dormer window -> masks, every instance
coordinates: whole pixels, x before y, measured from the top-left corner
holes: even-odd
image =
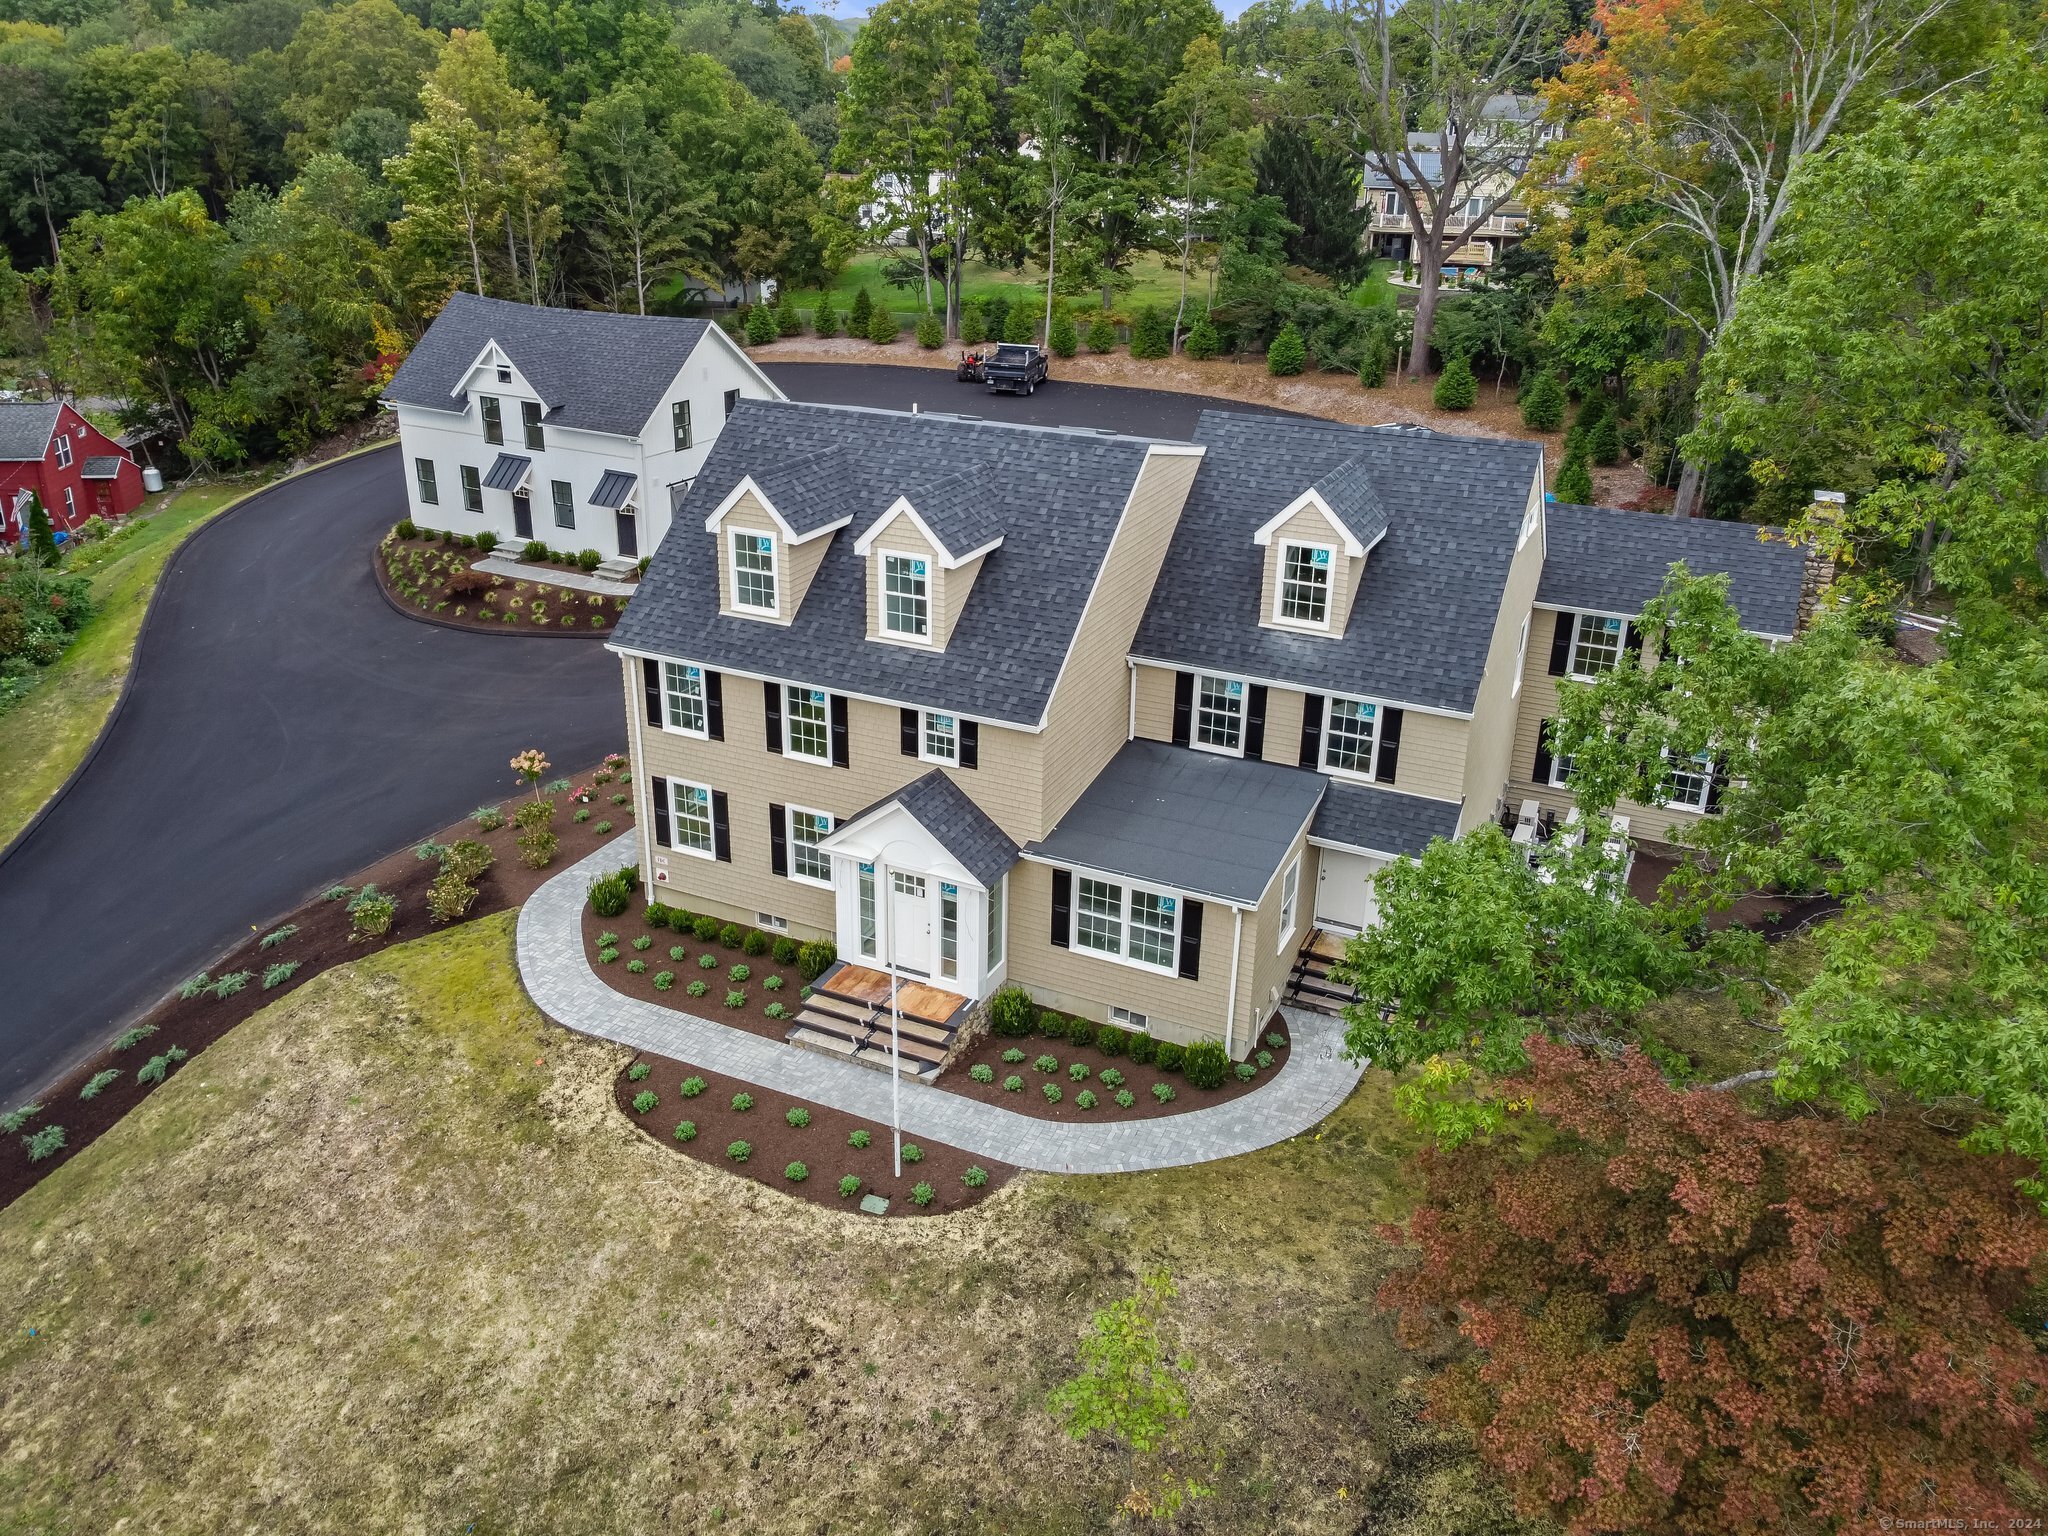
[[[479,400],[484,433],[487,444],[503,445],[504,439],[501,403],[497,397],[481,396]]]
[[[769,535],[734,530],[732,534],[732,591],[734,608],[751,612],[772,615],[778,612],[774,539]]]
[[[1283,544],[1281,555],[1282,563],[1278,588],[1276,618],[1283,623],[1328,627],[1332,549],[1327,546],[1291,543]]]
[[[926,560],[909,556],[884,554],[883,558],[884,578],[884,628],[890,635],[923,641],[929,639],[930,618]]]

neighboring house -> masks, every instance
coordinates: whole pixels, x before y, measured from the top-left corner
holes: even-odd
[[[89,422],[70,404],[62,402],[0,402],[0,536],[17,543],[23,534],[30,492],[39,493],[55,530],[73,530],[94,515],[106,518],[123,515],[140,505],[144,495],[141,472],[127,450]]]
[[[595,549],[607,559],[637,560],[659,547],[674,508],[705,461],[726,418],[742,399],[782,400],[782,394],[720,328],[708,321],[546,308],[455,293],[384,390],[384,402],[397,414],[407,479],[408,515],[419,526],[473,534],[488,530],[510,545],[537,539],[558,550]]]
[[[824,406],[747,402],[733,416],[609,645],[622,656],[646,889],[670,904],[801,937],[832,937],[844,961],[909,970],[970,1001],[1011,980],[1059,1011],[1248,1053],[1313,929],[1354,931],[1375,921],[1372,876],[1390,860],[1513,809],[1553,687],[1540,677],[1553,612],[1636,612],[1672,558],[1735,572],[1744,617],[1771,634],[1799,598],[1803,557],[1749,529],[1571,507],[1553,544],[1538,444],[1205,411],[1191,443]]]
[[[1484,217],[1466,241],[1447,257],[1446,266],[1489,268],[1526,235],[1529,209],[1512,197],[1486,212],[1493,200],[1510,190],[1526,165],[1526,155],[1511,174],[1494,174],[1462,187],[1464,207],[1453,212],[1451,230],[1461,228],[1465,220]],[[1365,240],[1370,254],[1402,261],[1412,260],[1418,229],[1401,194],[1383,172],[1369,165],[1364,173],[1361,204],[1372,212]],[[1528,155],[1560,130],[1541,123],[1543,107],[1537,99],[1498,94],[1488,100],[1482,112],[1482,130],[1474,136],[1478,147],[1484,148],[1513,139],[1526,140]],[[1408,136],[1408,159],[1417,177],[1440,196],[1444,177],[1437,135],[1418,131]],[[1420,215],[1427,220],[1432,206],[1426,201]]]

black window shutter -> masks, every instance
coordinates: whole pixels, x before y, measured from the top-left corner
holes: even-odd
[[[1062,868],[1054,868],[1052,874],[1051,943],[1063,949],[1070,946],[1072,872]]]
[[[1553,758],[1551,740],[1552,720],[1545,718],[1540,720],[1538,738],[1532,769],[1532,780],[1539,785],[1549,785],[1552,776]]]
[[[1554,632],[1547,673],[1552,676],[1564,676],[1568,672],[1574,631],[1576,623],[1576,615],[1568,612],[1555,614],[1556,626]]]
[[[1321,695],[1305,694],[1299,761],[1299,767],[1312,770],[1320,768],[1320,741],[1325,700]]]
[[[1707,814],[1718,814],[1722,811],[1721,798],[1728,781],[1728,775],[1716,764],[1710,774],[1706,799],[1704,809]]]
[[[1198,980],[1202,933],[1203,903],[1183,897],[1179,944],[1178,975],[1181,979]]]
[[[834,694],[830,696],[830,742],[833,766],[840,768],[850,768],[850,751],[848,721],[849,709],[846,696]]]
[[[715,858],[720,861],[732,862],[729,827],[728,798],[726,792],[712,790],[712,804],[713,834]]]
[[[1391,784],[1395,783],[1404,712],[1398,708],[1384,707],[1382,712],[1374,778],[1377,783]]]
[[[1190,745],[1191,739],[1194,687],[1194,675],[1188,671],[1176,672],[1172,724],[1171,744],[1184,747]]]
[[[1258,760],[1263,759],[1265,720],[1268,698],[1268,691],[1266,685],[1254,684],[1249,686],[1249,692],[1244,740],[1244,754],[1247,759]]]
[[[1644,645],[1644,636],[1635,623],[1631,620],[1626,626],[1624,641],[1625,651],[1634,653],[1638,662],[1642,660]]]
[[[709,739],[719,741],[724,739],[723,722],[722,673],[706,669],[703,673],[707,731]]]
[[[766,717],[766,738],[768,751],[779,754],[783,751],[782,717],[782,688],[780,684],[764,681],[764,698]]]
[[[959,766],[964,769],[978,769],[978,721],[964,720],[958,723],[958,748]]]
[[[656,777],[650,783],[650,797],[652,802],[655,845],[666,848],[672,846],[670,828],[670,781],[664,777]]]
[[[900,710],[900,747],[902,755],[914,757],[919,753],[920,712],[916,709],[905,707]]]
[[[643,671],[647,724],[658,729],[663,725],[663,707],[661,679],[661,664],[653,658],[643,658]]]
[[[788,868],[785,809],[781,804],[770,804],[769,809],[771,852],[771,872],[778,876],[787,876]]]

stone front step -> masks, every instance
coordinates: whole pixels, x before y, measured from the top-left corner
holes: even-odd
[[[787,1043],[801,1049],[847,1061],[885,1073],[891,1069],[892,1057],[885,1041],[879,1048],[872,1046],[858,1047],[843,1037],[800,1026],[786,1036]],[[901,1060],[902,1075],[908,1080],[929,1083],[936,1080],[939,1067],[934,1063],[919,1061],[906,1053]]]

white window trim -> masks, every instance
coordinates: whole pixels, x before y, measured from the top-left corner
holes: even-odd
[[[704,686],[704,671],[702,667],[663,660],[661,664],[661,729],[667,734],[708,741],[708,694]],[[705,720],[705,728],[700,730],[672,724],[669,719],[669,668],[674,668],[686,674],[694,669],[697,673],[699,711]]]
[[[1275,951],[1284,954],[1298,929],[1298,915],[1300,890],[1301,854],[1296,853],[1282,874],[1280,914],[1282,929]]]
[[[877,866],[874,862],[855,860],[855,932],[857,953],[863,958],[879,958],[879,936],[881,928],[881,905],[883,898]],[[864,914],[860,909],[863,896],[863,881],[869,912]]]
[[[794,817],[801,814],[822,818],[827,826],[820,836],[820,841],[829,836],[839,825],[837,818],[822,810],[792,804],[784,807],[784,834],[787,853],[788,878],[795,882],[829,890],[836,889],[831,877],[819,878],[798,872],[796,855],[797,841],[794,834]],[[824,855],[829,870],[831,855]]]
[[[1005,874],[985,890],[983,904],[985,977],[991,975],[1003,966],[1006,956],[1006,926],[1008,911]]]
[[[959,882],[935,879],[931,897],[934,907],[933,935],[935,948],[936,976],[940,979],[958,981],[962,975],[962,952],[966,929],[964,918],[964,889]],[[952,889],[952,938],[953,952],[949,965],[945,939],[947,890]]]
[[[668,807],[671,844],[668,851],[713,862],[717,859],[716,846],[717,842],[714,793],[710,785],[699,782],[668,778],[663,781],[668,785],[669,799]],[[680,822],[678,793],[684,789],[694,789],[702,792],[705,798],[706,819],[711,831],[711,846],[703,849],[682,844],[678,841]]]
[[[1327,694],[1324,698],[1322,733],[1319,754],[1319,771],[1339,780],[1367,784],[1376,783],[1377,757],[1387,705],[1383,701],[1356,696]],[[1371,748],[1368,754],[1369,769],[1365,771],[1336,766],[1329,761],[1334,734],[1331,729],[1335,703],[1340,702],[1371,704],[1374,708]]]
[[[961,717],[957,715],[944,716],[953,721],[952,738],[954,750],[952,756],[940,756],[930,753],[927,746],[931,718],[944,712],[920,710],[918,728],[918,761],[944,766],[958,767]]]
[[[56,448],[57,466],[61,469],[68,469],[73,461],[72,447],[68,435],[59,431],[56,435]]]
[[[1532,625],[1533,614],[1525,614],[1520,628],[1514,677],[1511,689],[1511,698],[1517,698],[1523,683],[1529,639]]]
[[[1605,672],[1582,672],[1577,668],[1583,621],[1589,618],[1597,619],[1603,622],[1617,622],[1621,625],[1614,666],[1606,670],[1614,670],[1620,667],[1627,653],[1627,629],[1630,621],[1622,616],[1581,611],[1572,616],[1572,635],[1567,663],[1567,676],[1573,681],[1590,683],[1598,680]]]
[[[876,574],[881,584],[879,595],[878,632],[882,637],[898,643],[929,648],[936,644],[936,626],[933,597],[932,569],[938,562],[928,555],[898,550],[883,549],[877,552]],[[922,563],[926,566],[926,574],[921,579],[924,585],[923,603],[925,631],[922,635],[889,627],[887,562],[892,559]]]
[[[1178,960],[1181,938],[1181,922],[1188,896],[1178,890],[1141,884],[1123,876],[1073,868],[1074,887],[1071,894],[1069,944],[1071,953],[1166,977],[1178,977]],[[1169,946],[1173,962],[1163,966],[1130,955],[1130,895],[1134,889],[1174,900],[1173,924]],[[1116,887],[1119,891],[1119,927],[1121,952],[1113,953],[1080,943],[1081,901],[1080,883],[1083,879]]]
[[[832,764],[831,728],[831,692],[798,684],[783,684],[781,735],[783,758],[811,765],[830,768]],[[795,692],[822,695],[824,702],[825,751],[822,756],[797,751],[792,747],[794,712],[790,695]]]
[[[1547,786],[1556,789],[1568,789],[1569,785],[1571,754],[1561,754],[1552,750]]]
[[[1149,1015],[1121,1005],[1111,1005],[1107,1010],[1107,1022],[1121,1029],[1149,1035]]]
[[[1335,576],[1337,548],[1333,545],[1293,539],[1280,541],[1276,558],[1274,599],[1270,622],[1281,627],[1326,634],[1332,627],[1335,603]],[[1319,622],[1284,616],[1287,580],[1286,576],[1288,552],[1294,549],[1306,550],[1312,554],[1319,551],[1329,556],[1328,570],[1331,576],[1324,588],[1325,611],[1323,620]]]
[[[1194,676],[1193,707],[1189,728],[1189,745],[1196,750],[1223,756],[1242,759],[1245,755],[1245,739],[1248,729],[1248,713],[1251,686],[1248,680],[1229,674],[1196,672]],[[1204,682],[1210,680],[1239,685],[1236,746],[1201,741],[1202,691]]]
[[[1699,777],[1702,781],[1697,804],[1688,800],[1669,798],[1662,793],[1661,786],[1657,803],[1661,809],[1692,814],[1705,815],[1707,802],[1711,796],[1716,760],[1710,751],[1704,763],[1699,762],[1696,756],[1691,759],[1693,766],[1676,771]],[[1669,748],[1661,754],[1665,764],[1664,782],[1668,782],[1671,772]]]
[[[73,487],[66,486],[64,492],[65,510],[67,521],[76,520],[76,508]]]
[[[783,590],[779,540],[775,534],[737,528],[727,530],[728,577],[731,608],[736,613],[776,618],[780,617],[780,600]],[[767,608],[741,601],[740,569],[738,559],[739,549],[736,540],[741,537],[768,540],[769,574],[774,586],[775,603]]]

